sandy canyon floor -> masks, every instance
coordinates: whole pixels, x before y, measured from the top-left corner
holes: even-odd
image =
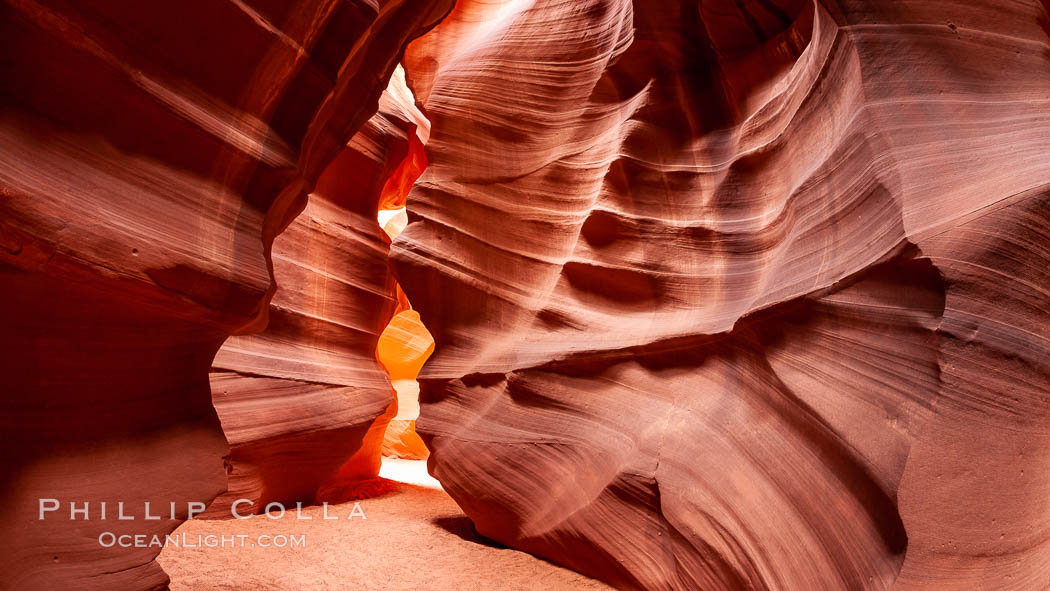
[[[353,502],[329,506],[329,514],[342,519],[325,521],[320,507],[303,508],[302,515],[313,520],[297,520],[293,511],[277,521],[259,515],[247,520],[197,520],[185,522],[176,532],[194,542],[210,534],[245,536],[245,547],[208,548],[200,547],[167,547],[157,559],[172,578],[172,591],[333,590],[390,590],[405,589],[455,590],[610,589],[603,584],[520,551],[503,548],[478,536],[455,503],[426,472],[425,461],[385,460],[378,489],[386,492],[358,501],[366,519],[344,519],[353,513]],[[250,547],[262,534],[294,536],[305,535],[305,548]]]

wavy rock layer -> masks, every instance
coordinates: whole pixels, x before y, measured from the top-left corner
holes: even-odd
[[[374,477],[378,474],[383,431],[397,409],[387,373],[377,360],[379,338],[398,305],[395,283],[388,267],[389,239],[376,220],[380,202],[398,198],[387,194],[415,180],[402,178],[423,149],[415,130],[421,119],[401,76],[395,75],[380,100],[378,112],[323,172],[304,212],[275,241],[273,248],[274,274],[280,285],[270,305],[268,327],[261,333],[230,338],[216,355],[211,376],[215,406],[231,446],[231,471],[229,491],[209,507],[209,515],[229,517],[229,504],[241,498],[251,499],[259,513],[271,502],[313,501],[318,489],[330,481]]]
[[[625,587],[655,589],[1027,589],[1043,587],[1050,576],[1049,460],[1050,264],[1050,53],[1046,7],[1038,2],[851,0],[633,3],[623,0],[463,1],[446,21],[411,46],[405,60],[410,82],[432,122],[427,169],[409,198],[409,225],[393,246],[399,280],[436,341],[436,351],[420,375],[422,414],[417,426],[432,451],[430,469],[485,535]]]
[[[222,458],[228,452],[211,400],[207,377],[212,358],[227,335],[260,327],[271,291],[270,243],[304,205],[322,171],[370,116],[406,42],[435,23],[450,3],[421,1],[135,2],[74,3],[61,0],[11,0],[0,5],[0,33],[5,41],[0,63],[0,313],[1,431],[7,446],[0,475],[7,516],[0,527],[0,587],[7,589],[154,589],[169,579],[152,560],[161,548],[102,548],[99,533],[166,534],[188,515],[188,502],[208,502],[226,487]],[[143,521],[145,500],[162,507],[175,502],[176,520]],[[38,521],[38,498],[61,500],[61,510]],[[88,520],[70,520],[69,503],[90,503]],[[112,510],[120,500],[136,521],[114,521]],[[101,521],[101,501],[109,502],[110,520]]]

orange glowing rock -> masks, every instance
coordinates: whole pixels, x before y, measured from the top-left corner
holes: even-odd
[[[396,314],[379,338],[377,349],[377,357],[388,373],[397,398],[397,412],[387,429],[382,447],[382,455],[410,459],[424,459],[430,454],[415,428],[415,420],[419,415],[419,386],[415,379],[423,365],[434,349],[434,340],[421,321],[418,313],[410,308]],[[409,306],[407,299],[398,289],[402,305]]]
[[[410,136],[409,154],[384,185],[379,206],[381,210],[397,209],[405,207],[407,195],[416,180],[427,166],[427,160],[424,150],[424,144],[417,135]]]
[[[380,362],[386,369],[396,388],[399,381],[414,381],[423,365],[434,349],[434,340],[421,321],[418,312],[410,309],[397,313],[380,336],[377,349],[377,356]]]
[[[418,460],[429,458],[429,451],[422,439],[415,430],[415,420],[392,420],[387,427],[382,448],[382,456]]]
[[[324,500],[327,492],[344,486],[348,483],[373,478],[378,474],[381,465],[382,450],[385,443],[384,436],[388,429],[388,425],[398,412],[398,404],[395,398],[386,409],[368,428],[361,441],[360,447],[340,468],[334,477],[318,487],[317,497],[318,501]]]

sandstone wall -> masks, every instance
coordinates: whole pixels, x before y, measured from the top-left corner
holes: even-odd
[[[1047,265],[1050,254],[1050,56],[1047,9],[1042,2],[802,0],[723,2],[479,0],[460,3],[449,19],[410,47],[406,60],[409,81],[432,121],[428,168],[409,197],[410,224],[393,246],[399,280],[437,344],[421,375],[422,416],[416,425],[432,451],[429,468],[485,535],[631,589],[1033,589],[1050,578],[1049,472],[1050,328]]]

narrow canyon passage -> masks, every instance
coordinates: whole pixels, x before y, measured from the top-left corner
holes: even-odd
[[[605,589],[632,591],[1030,591],[1050,588],[1050,78],[1050,0],[103,0],[0,0],[0,484],[0,591]]]
[[[427,164],[423,150],[430,128],[406,85],[404,71],[398,65],[379,101],[377,112],[323,171],[302,212],[273,243],[275,291],[264,330],[229,338],[217,354],[210,373],[215,406],[231,448],[228,491],[209,506],[206,517],[227,518],[232,502],[249,498],[254,512],[262,512],[268,503],[309,503],[332,499],[345,486],[377,476],[383,451],[424,460],[427,451],[413,429],[418,412],[416,374],[433,349],[433,342],[390,271],[389,243],[405,226],[406,195]]]
[[[435,344],[402,288],[382,271],[385,248],[378,227],[392,242],[408,225],[406,197],[427,163],[423,149],[429,134],[429,122],[417,111],[399,65],[380,103],[380,111],[323,175],[305,210],[274,243],[276,292],[270,307],[268,328],[260,333],[231,339],[222,347],[211,372],[215,402],[232,447],[229,490],[208,508],[205,518],[183,522],[157,560],[172,579],[171,590],[373,589],[606,589],[605,584],[483,537],[425,467],[429,452],[414,427],[420,411],[417,377]],[[339,368],[368,367],[384,371],[393,389],[379,417],[346,431],[346,414],[364,407],[361,391],[382,402],[382,386]],[[340,307],[355,308],[353,317],[368,330],[350,330]],[[365,274],[360,259],[366,254],[372,257],[372,269]],[[316,420],[304,424],[301,418],[323,410]],[[379,286],[385,297],[375,299]],[[378,322],[389,319],[380,332]]]

